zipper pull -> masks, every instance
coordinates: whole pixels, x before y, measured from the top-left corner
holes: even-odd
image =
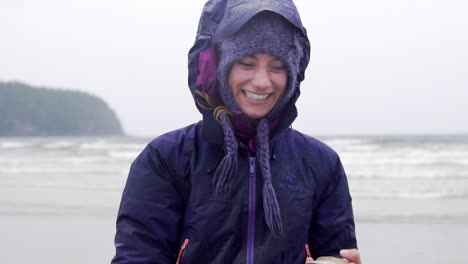
[[[309,248],[309,245],[307,244],[305,244],[305,248],[307,257],[305,263],[306,264],[310,264],[314,263],[313,257],[312,259]]]
[[[183,243],[180,249],[179,254],[177,259],[176,264],[180,264],[181,259],[186,247],[189,242],[189,240],[190,239],[186,238]]]
[[[250,177],[255,177],[255,157],[250,157],[249,160],[250,173]]]

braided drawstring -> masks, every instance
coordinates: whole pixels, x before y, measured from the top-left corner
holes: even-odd
[[[260,168],[264,179],[263,194],[263,200],[264,214],[266,223],[274,235],[279,236],[283,233],[283,228],[279,205],[276,195],[275,191],[272,184],[270,168],[269,139],[269,133],[268,120],[265,118],[261,119],[257,129],[258,143],[257,154],[257,158],[260,164]]]
[[[237,140],[231,127],[228,115],[226,112],[221,112],[217,117],[223,129],[224,133],[224,138],[226,153],[218,166],[217,166],[213,180],[213,184],[217,193],[225,193],[229,191],[231,187],[233,176],[237,173],[238,159],[237,155],[238,153],[238,145]]]

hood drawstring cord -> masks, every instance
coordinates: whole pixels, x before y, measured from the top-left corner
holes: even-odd
[[[269,133],[268,120],[265,118],[261,119],[257,129],[258,142],[257,151],[257,158],[260,164],[260,168],[264,179],[263,194],[263,199],[264,215],[266,223],[272,232],[276,236],[281,236],[283,232],[283,228],[279,205],[275,191],[273,187],[272,182],[270,168],[269,138]]]

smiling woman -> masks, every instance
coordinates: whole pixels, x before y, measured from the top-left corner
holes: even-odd
[[[119,209],[115,239],[116,251],[113,263],[275,263],[302,264],[316,259],[336,263],[352,262],[360,264],[356,241],[352,205],[346,176],[338,154],[322,142],[290,128],[297,115],[295,104],[309,59],[310,46],[306,32],[300,20],[298,12],[292,1],[209,0],[203,11],[195,44],[189,53],[189,85],[197,106],[203,117],[202,121],[165,134],[150,142],[132,164]]]

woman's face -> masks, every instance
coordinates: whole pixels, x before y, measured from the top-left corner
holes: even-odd
[[[232,66],[228,78],[228,84],[231,90],[233,96],[244,113],[251,118],[256,119],[262,118],[269,113],[284,93],[287,85],[288,77],[286,66],[281,60],[268,54],[259,53],[249,56],[243,58]]]

